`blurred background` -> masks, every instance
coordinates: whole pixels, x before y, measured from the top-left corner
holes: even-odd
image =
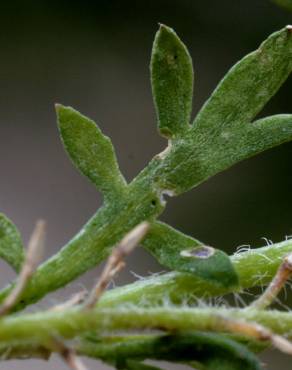
[[[54,106],[56,102],[72,106],[96,121],[103,131],[112,138],[121,168],[127,179],[131,180],[166,143],[157,133],[149,79],[149,61],[153,38],[160,22],[173,27],[188,47],[193,58],[195,71],[195,90],[193,115],[195,115],[227,70],[240,58],[257,47],[269,34],[292,22],[292,15],[267,0],[229,0],[202,2],[187,0],[123,1],[105,0],[13,1],[0,3],[0,167],[1,172],[0,191],[0,211],[8,215],[18,226],[26,243],[38,217],[46,219],[48,224],[46,258],[54,253],[76,233],[101,204],[101,198],[93,186],[74,169],[63,149],[57,131]],[[215,177],[199,187],[177,198],[170,199],[163,220],[207,243],[232,253],[239,245],[248,244],[254,247],[265,245],[264,237],[277,242],[292,234],[291,206],[292,202],[292,144],[290,143],[250,159]],[[144,276],[163,270],[142,248],[129,258],[128,268],[116,281],[117,285],[135,280],[131,271]],[[292,80],[289,79],[260,115],[292,112],[291,98]],[[82,286],[91,287],[100,270],[95,269],[59,293],[52,295],[36,306],[42,308],[60,301]],[[58,358],[48,363],[35,360],[1,363],[1,370],[40,369],[46,370],[67,368]],[[290,369],[291,359],[273,351],[263,357],[268,369]],[[1,262],[0,279],[2,286],[15,277],[7,264]],[[108,369],[110,368],[88,360],[89,369]]]

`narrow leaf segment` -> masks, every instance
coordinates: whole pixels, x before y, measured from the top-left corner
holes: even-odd
[[[183,134],[189,126],[190,118],[192,107],[193,83],[193,72],[192,61],[187,49],[172,29],[162,24],[156,35],[153,46],[151,61],[151,77],[153,96],[158,118],[158,127],[161,134],[167,138],[175,138]]]
[[[221,134],[229,130],[234,131],[243,124],[249,123],[262,109],[269,100],[275,94],[291,72],[292,66],[292,31],[288,25],[286,28],[274,33],[265,41],[260,46],[257,50],[249,54],[232,67],[231,69],[223,79],[200,111],[194,122],[199,132],[212,130],[212,136],[216,133]]]
[[[90,179],[93,184],[103,193],[105,197],[120,196],[124,191],[126,184],[124,179],[119,170],[114,149],[110,140],[107,136],[103,135],[101,131],[93,121],[71,108],[60,105],[56,105],[56,109],[57,113],[60,132],[64,145],[71,159],[80,172]]]
[[[7,217],[0,213],[0,257],[4,259],[16,272],[19,272],[24,261],[24,251],[22,241],[19,233],[16,227]]]

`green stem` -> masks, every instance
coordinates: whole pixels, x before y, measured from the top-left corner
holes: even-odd
[[[136,307],[127,307],[116,309],[97,309],[90,312],[77,309],[73,309],[60,312],[51,312],[49,311],[41,313],[25,314],[18,316],[10,316],[0,321],[0,343],[7,345],[15,343],[27,342],[45,346],[48,342],[53,334],[67,339],[71,339],[84,333],[95,330],[100,333],[112,331],[129,330],[157,329],[169,332],[178,331],[187,331],[191,330],[219,332],[229,332],[229,326],[225,326],[223,318],[230,319],[238,319],[257,323],[263,325],[276,333],[292,338],[292,314],[288,312],[256,310],[217,308],[178,308],[171,306],[169,307],[151,308],[143,309]]]
[[[57,289],[65,285],[99,263],[108,256],[113,246],[130,230],[136,225],[144,220],[151,220],[161,213],[165,205],[161,202],[159,191],[154,190],[148,185],[148,180],[142,177],[142,180],[138,178],[129,188],[129,191],[127,196],[114,204],[108,204],[101,208],[76,236],[55,255],[39,267],[31,280],[22,297],[21,301],[15,309],[19,309],[29,304],[37,301],[48,293]],[[0,293],[0,301],[4,299],[12,288],[9,286]]]
[[[234,292],[235,288],[229,288],[212,284],[191,274],[175,272],[171,272],[165,274],[153,276],[106,292],[99,302],[99,307],[109,307],[123,303],[130,302],[137,304],[151,304],[160,303],[166,300],[170,300],[175,303],[179,303],[187,299],[194,298],[216,296]],[[271,281],[283,259],[287,254],[292,252],[292,240],[288,240],[265,247],[254,249],[244,252],[235,254],[230,258],[239,277],[239,290],[256,286],[266,285]]]
[[[180,188],[178,179],[186,179],[186,169],[181,168],[185,158],[189,158],[193,150],[193,133],[190,129],[186,135],[189,140],[181,140],[175,145],[171,145],[166,157],[156,156],[128,187],[127,192],[114,202],[106,203],[68,244],[63,247],[60,252],[55,255],[38,268],[25,291],[19,304],[14,308],[17,310],[40,299],[48,293],[56,290],[65,285],[102,261],[110,252],[112,247],[130,230],[139,223],[146,220],[152,221],[156,219],[163,210],[165,206],[164,194],[169,193],[175,194],[184,191]],[[198,185],[212,175],[198,171],[194,171],[192,176],[184,186],[189,187]],[[10,293],[11,285],[0,293],[0,302]]]
[[[47,293],[60,287],[69,282],[77,275],[87,270],[89,264],[93,267],[97,261],[101,261],[106,256],[109,245],[119,238],[125,225],[122,221],[124,214],[114,222],[101,228],[100,226],[109,211],[104,207],[98,213],[73,240],[55,256],[40,267],[30,284],[18,308],[37,300]],[[215,285],[192,274],[173,272],[155,276],[106,292],[99,302],[100,307],[108,307],[126,302],[151,304],[161,302],[166,299],[178,303],[186,299],[208,296],[216,296],[235,291],[234,287],[227,288],[219,285]],[[255,249],[233,255],[231,260],[239,277],[240,286],[238,290],[269,283],[286,254],[292,252],[292,239],[269,246]],[[152,193],[145,198],[145,204],[154,198]],[[0,296],[3,300],[10,288],[8,288],[2,292]],[[89,238],[92,233],[96,237]],[[137,217],[132,221],[137,223]],[[76,261],[85,261],[83,264]]]
[[[31,280],[22,297],[21,302],[14,308],[17,310],[37,301],[50,292],[62,287],[102,261],[110,252],[112,247],[130,230],[139,223],[146,220],[152,221],[156,219],[163,210],[166,203],[163,197],[164,192],[174,191],[176,186],[172,183],[169,189],[168,177],[176,173],[180,174],[181,170],[176,164],[182,160],[181,153],[186,158],[191,147],[189,143],[182,141],[177,145],[172,145],[166,158],[162,159],[158,154],[129,186],[126,193],[114,202],[106,203],[81,230],[76,236],[55,255],[39,267]],[[207,178],[198,172],[196,177],[192,177],[192,185],[195,186]],[[13,287],[10,285],[0,293],[0,303],[7,296]],[[163,163],[167,157],[167,164]],[[187,133],[191,136],[191,132]]]

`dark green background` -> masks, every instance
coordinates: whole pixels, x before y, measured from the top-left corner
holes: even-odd
[[[233,0],[211,1],[178,0],[126,1],[71,1],[14,1],[0,2],[0,209],[15,221],[27,241],[36,219],[43,216],[48,222],[47,256],[51,255],[76,232],[101,203],[101,197],[89,183],[75,171],[62,149],[55,122],[54,103],[58,102],[72,106],[97,121],[100,126],[113,140],[123,172],[130,181],[154,154],[164,149],[166,142],[157,134],[149,80],[149,62],[152,43],[159,21],[173,27],[187,45],[194,60],[195,80],[194,115],[221,78],[236,61],[255,48],[271,33],[292,22],[292,15],[268,1],[262,0],[237,1]],[[163,219],[182,230],[213,246],[232,252],[241,244],[259,246],[266,243],[262,236],[277,242],[292,234],[291,206],[292,202],[292,144],[287,144],[240,164],[184,195],[170,200]],[[290,78],[268,105],[262,115],[292,112],[291,96],[292,82]],[[144,251],[137,251],[130,259],[128,269],[144,276],[161,269]],[[61,369],[63,365],[57,360],[49,365],[34,361],[20,364],[16,362],[1,364],[1,369]],[[98,271],[93,271],[65,291],[66,296],[80,288],[80,283],[90,287]],[[271,369],[289,369],[292,359],[287,357],[287,365],[280,365],[279,356],[273,353],[274,359],[267,357]],[[13,278],[13,274],[3,262],[0,276],[2,285]],[[39,309],[62,299],[61,293],[37,305]],[[128,272],[124,272],[117,283],[134,279]],[[90,363],[91,370],[98,367]]]

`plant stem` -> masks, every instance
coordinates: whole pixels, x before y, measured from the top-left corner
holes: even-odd
[[[153,190],[149,185],[147,179],[142,178],[136,181],[130,186],[128,196],[114,204],[108,204],[101,208],[76,236],[55,255],[39,267],[29,283],[22,297],[21,302],[14,308],[19,309],[29,304],[37,301],[50,292],[62,287],[102,261],[110,253],[113,246],[130,230],[135,226],[142,221],[155,218],[163,210],[164,206],[161,200],[159,191]],[[0,302],[4,299],[11,290],[11,285],[0,293]]]
[[[281,290],[292,275],[292,254],[285,257],[276,274],[271,282],[264,292],[257,299],[253,301],[250,307],[258,309],[264,309],[271,305]]]
[[[78,309],[73,309],[55,313],[49,311],[42,313],[25,314],[18,316],[4,318],[0,322],[0,330],[1,334],[0,343],[6,345],[25,342],[46,346],[52,335],[59,336],[69,340],[86,332],[94,330],[100,333],[112,331],[128,330],[157,329],[170,332],[177,331],[186,331],[193,330],[219,332],[230,331],[223,321],[228,320],[244,320],[262,325],[276,333],[292,338],[292,314],[287,312],[244,309],[230,309],[217,307],[209,308],[177,308],[171,305],[170,307],[152,308],[143,309],[135,307],[127,307],[116,309],[98,309],[88,312]]]
[[[76,274],[80,274],[87,269],[87,263],[95,264],[97,259],[101,260],[106,256],[105,245],[108,237],[111,241],[118,239],[119,231],[116,235],[117,228],[108,226],[103,228],[98,227],[100,223],[109,211],[102,209],[84,228],[91,229],[86,232],[81,231],[75,239],[55,257],[45,263],[33,278],[19,307],[39,299],[48,292],[56,289],[71,281]],[[231,292],[235,289],[212,284],[191,274],[174,272],[152,277],[106,292],[99,302],[100,307],[108,307],[126,302],[150,304],[168,299],[176,303],[191,297],[217,296]],[[239,277],[240,289],[253,287],[259,285],[264,285],[269,283],[286,255],[292,252],[292,240],[288,240],[265,247],[250,250],[246,252],[234,254],[231,258],[232,262]],[[93,245],[104,246],[103,254],[100,249],[92,256]],[[6,288],[0,295],[2,300],[9,292],[10,288]],[[81,255],[87,261],[85,265],[77,263]],[[88,238],[88,234],[94,232],[96,238]],[[67,262],[70,258],[71,265]]]
[[[213,285],[208,282],[190,274],[174,272],[153,276],[122,287],[111,290],[105,293],[99,303],[99,307],[109,307],[123,303],[130,302],[138,304],[151,304],[160,303],[166,300],[170,300],[175,303],[180,303],[186,299],[215,296],[226,294],[236,290],[233,288],[226,288],[222,286]],[[271,281],[286,255],[292,252],[292,240],[288,240],[272,245],[235,254],[230,258],[239,277],[239,290],[256,286],[266,285]]]

